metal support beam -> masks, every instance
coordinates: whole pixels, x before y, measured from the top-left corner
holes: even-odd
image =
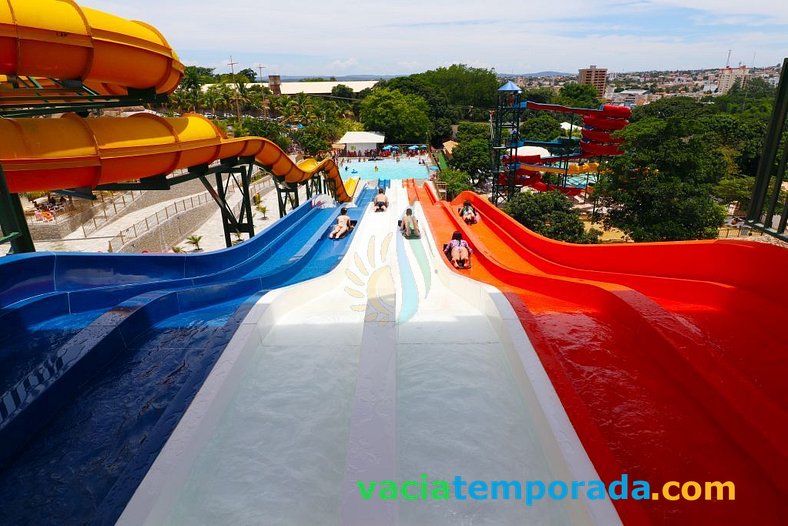
[[[216,189],[210,184],[205,175],[198,176],[209,193],[219,206],[222,214],[222,220],[226,246],[230,248],[233,244],[231,234],[247,233],[250,238],[254,235],[254,229],[250,190],[251,170],[251,165],[245,166],[232,166],[239,161],[232,160],[211,171],[215,171]],[[237,218],[226,200],[232,183],[241,193],[241,205]]]
[[[285,216],[287,212],[287,205],[290,204],[292,209],[296,208],[299,204],[298,186],[285,182],[284,179],[276,176],[272,176],[277,194],[279,213],[280,218]]]
[[[1,242],[10,242],[12,247],[12,253],[18,253],[35,252],[35,248],[24,214],[18,194],[13,194],[9,192],[6,180],[0,164],[0,229],[2,229],[3,234]]]
[[[160,174],[158,175],[144,178],[137,182],[110,183],[98,186],[94,189],[104,191],[127,191],[136,190],[140,191],[149,190],[169,190],[174,183],[179,182],[183,182],[182,180],[176,181],[167,178],[166,174]],[[198,175],[194,175],[191,179],[198,177]]]
[[[774,108],[767,132],[760,161],[758,165],[751,203],[747,215],[747,224],[779,238],[788,241],[788,233],[786,233],[786,223],[788,223],[788,201],[784,204],[777,228],[772,226],[780,196],[782,183],[786,177],[786,165],[788,161],[788,144],[783,145],[784,149],[778,163],[777,161],[781,139],[786,131],[786,121],[788,117],[788,58],[784,58],[780,81],[778,87]],[[770,194],[770,182],[774,179]]]

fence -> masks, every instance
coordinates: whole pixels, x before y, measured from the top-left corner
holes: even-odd
[[[98,216],[94,215],[90,220],[82,224],[82,229],[84,237],[86,237],[111,221],[117,214],[142,196],[145,193],[141,191],[130,191],[128,197],[125,192],[121,193],[117,196],[113,195],[109,203],[112,207],[112,214],[108,216],[107,212],[108,206],[107,201],[102,199],[103,216]]]
[[[108,241],[108,251],[113,252],[120,252],[125,245],[144,234],[154,229],[166,221],[180,214],[213,201],[213,199],[207,191],[199,194],[186,198],[171,204],[160,211],[148,217],[121,231]],[[250,186],[250,195],[255,194],[265,187],[274,185],[270,176],[266,176]],[[233,206],[233,212],[238,215],[242,201]],[[235,192],[235,187],[231,184],[227,192],[228,196]]]
[[[724,227],[720,229],[718,238],[723,239],[733,237],[742,237],[759,236],[763,235],[763,232],[743,223],[741,226],[729,227]]]

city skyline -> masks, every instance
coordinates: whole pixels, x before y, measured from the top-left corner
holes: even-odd
[[[204,0],[137,1],[132,4],[113,0],[83,0],[82,5],[152,24],[163,33],[185,64],[216,68],[216,72],[227,72],[230,54],[240,69],[266,65],[262,75],[273,73],[289,76],[394,75],[414,73],[456,63],[493,69],[501,73],[525,73],[549,70],[571,73],[595,63],[612,73],[635,71],[709,69],[724,66],[728,50],[732,50],[730,65],[769,66],[780,63],[788,51],[788,3],[779,5],[767,0],[753,0],[744,4],[734,0],[567,0],[561,4],[561,13],[550,13],[530,0],[513,8],[510,2],[488,1],[481,12],[478,3],[467,0],[428,3],[403,0],[395,5],[349,0],[340,5],[304,0],[296,8],[289,4],[262,5],[254,0],[230,0],[219,7]]]

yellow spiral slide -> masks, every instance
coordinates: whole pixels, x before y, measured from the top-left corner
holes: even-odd
[[[139,179],[232,157],[254,157],[258,163],[289,183],[302,182],[321,172],[334,181],[339,202],[351,200],[333,160],[294,162],[275,144],[265,138],[251,137],[227,139],[213,123],[197,114],[168,119],[142,113],[129,118],[82,118],[69,114],[57,119],[0,119],[0,160],[12,193],[82,187]],[[131,21],[79,6],[71,0],[0,0],[0,75],[7,77],[19,75],[82,81],[87,87],[104,94],[123,95],[130,89],[154,89],[158,93],[168,93],[176,89],[185,69],[164,37],[154,28],[142,22]]]

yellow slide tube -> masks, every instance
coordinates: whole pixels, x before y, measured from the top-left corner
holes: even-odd
[[[84,187],[94,188],[98,185],[139,179],[232,157],[254,157],[256,162],[289,183],[302,182],[323,171],[336,185],[336,199],[343,202],[351,200],[333,159],[318,161],[310,158],[295,164],[275,143],[260,137],[225,138],[222,133],[210,120],[198,115],[191,115],[175,118],[164,118],[149,114],[139,114],[126,118],[97,118],[83,119],[72,113],[58,119],[0,119],[0,158],[10,191],[14,193]]]
[[[71,0],[0,0],[0,75],[15,75],[49,77],[64,80],[80,80],[99,93],[113,95],[126,95],[129,89],[155,89],[157,93],[169,93],[176,89],[183,75],[184,67],[161,33],[153,27],[142,22],[128,20],[99,11],[81,7]]]

